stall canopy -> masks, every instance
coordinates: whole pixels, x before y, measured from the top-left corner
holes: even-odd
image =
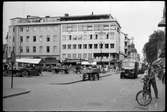
[[[84,61],[80,63],[83,65],[96,65],[97,63],[98,62],[93,62],[91,63],[87,61]]]
[[[26,58],[22,58],[20,59],[16,59],[16,62],[20,63],[24,63],[35,64],[39,64],[41,61],[41,59],[30,59]]]

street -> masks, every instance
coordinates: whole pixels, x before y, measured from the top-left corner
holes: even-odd
[[[157,78],[157,83],[159,95],[159,99],[156,101],[153,90],[152,88],[152,95],[153,99],[151,105],[144,107],[138,105],[135,99],[137,92],[142,89],[142,83],[137,79],[120,79],[120,74],[111,72],[104,74],[100,74],[101,77],[100,80],[92,81],[81,81],[82,79],[81,74],[56,74],[52,73],[44,72],[42,76],[30,77],[14,77],[14,88],[24,88],[31,89],[31,92],[27,94],[6,98],[3,99],[3,110],[6,111],[48,111],[46,110],[52,111],[56,110],[57,111],[61,110],[65,111],[67,110],[71,111],[76,110],[80,111],[91,110],[99,110],[104,111],[102,110],[115,111],[160,111],[165,110],[165,86]],[[3,77],[3,89],[10,88],[10,81],[11,81],[10,77]]]

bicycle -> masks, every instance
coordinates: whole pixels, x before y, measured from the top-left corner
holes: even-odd
[[[150,86],[150,78],[147,74],[143,79],[142,77],[143,84],[144,82],[143,86],[143,90],[140,90],[136,95],[136,100],[138,104],[142,106],[146,106],[150,104],[152,100],[151,92],[150,89],[151,89]]]

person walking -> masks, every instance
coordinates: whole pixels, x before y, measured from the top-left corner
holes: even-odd
[[[152,67],[154,66],[150,66],[148,70],[148,75],[150,78],[150,83],[149,87],[150,85],[150,90],[149,90],[151,94],[151,85],[152,85],[156,99],[160,98],[158,96],[158,91],[156,82],[155,73],[156,73],[154,68]]]

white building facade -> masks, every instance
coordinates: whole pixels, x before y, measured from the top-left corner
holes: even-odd
[[[11,53],[12,50],[14,49],[16,56],[16,58],[26,57],[31,58],[38,57],[42,58],[47,57],[54,57],[58,59],[60,59],[60,47],[59,49],[60,43],[60,24],[55,23],[51,22],[46,22],[40,21],[42,22],[38,22],[36,21],[40,18],[34,17],[30,18],[17,18],[11,19],[11,24],[9,27],[9,33],[7,42],[8,46],[8,57],[10,57]],[[41,19],[46,21],[46,19],[45,18]]]
[[[81,59],[92,60],[98,62],[103,62],[108,63],[114,59],[119,60],[120,57],[125,53],[124,48],[122,43],[124,43],[125,39],[121,39],[120,32],[121,28],[117,20],[115,20],[112,16],[108,14],[98,15],[74,16],[54,17],[45,17],[27,16],[27,18],[15,18],[11,19],[11,24],[9,27],[9,37],[7,41],[8,47],[8,53],[9,57],[13,48],[17,57],[41,57],[39,58],[46,57],[54,57],[62,61],[66,59]]]

